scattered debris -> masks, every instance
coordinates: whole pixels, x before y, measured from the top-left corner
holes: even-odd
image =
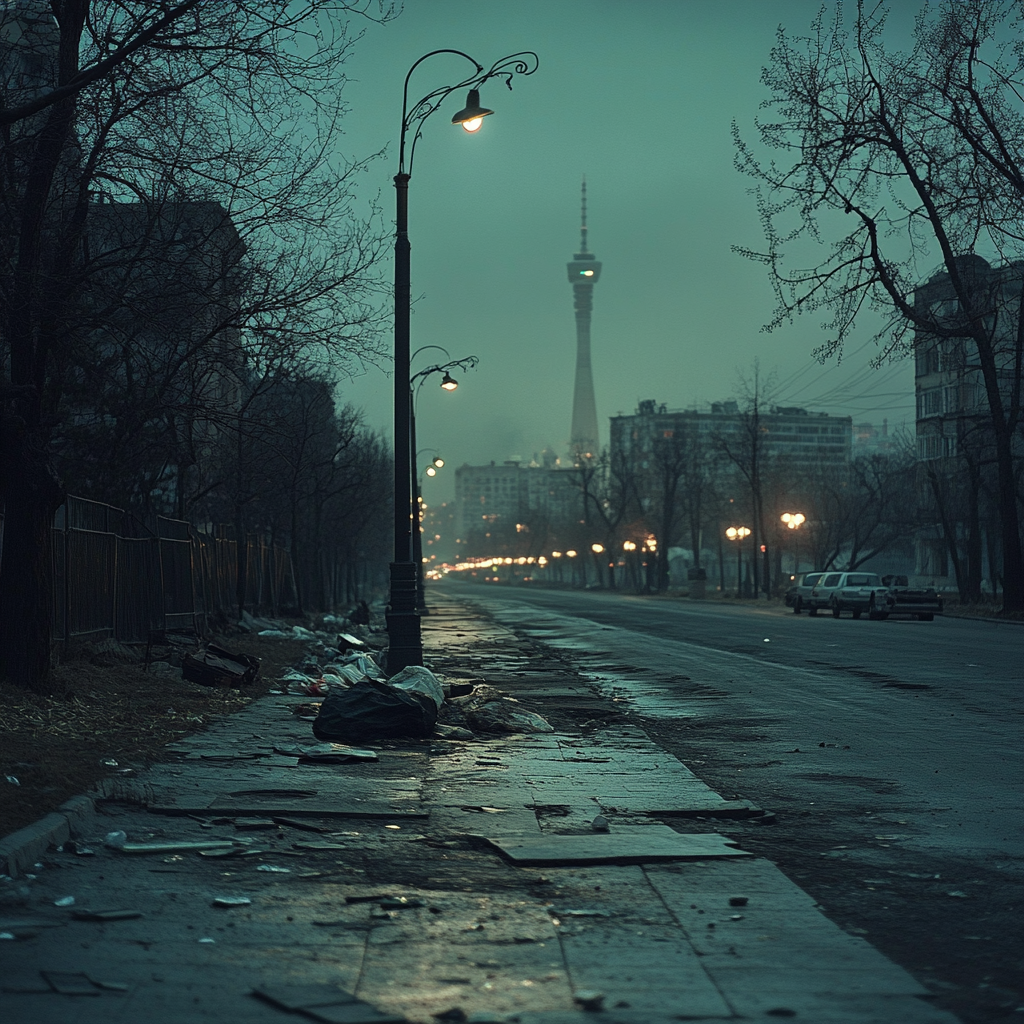
[[[260,864],[256,870],[261,872],[272,873],[291,873],[291,869],[280,866],[267,864]]]
[[[127,842],[127,834],[123,831],[120,830],[108,832],[103,841],[104,846],[115,849],[122,849]]]
[[[75,904],[75,896],[65,896],[54,901],[53,905],[59,907],[69,907]]]
[[[751,855],[735,848],[727,837],[715,833],[679,834],[667,826],[649,825],[615,833],[582,835],[528,834],[484,837],[515,864],[641,863],[646,861],[746,856]]]
[[[381,899],[378,904],[381,909],[388,910],[397,910],[418,908],[425,906],[425,902],[419,899],[403,897]]]
[[[581,1009],[593,1012],[602,1011],[605,998],[605,994],[596,990],[577,990],[573,995],[573,1000]]]
[[[608,820],[604,815],[599,814],[591,821],[591,827],[594,832],[608,832],[610,828]]]
[[[181,841],[142,843],[125,843],[119,848],[124,854],[151,854],[206,851],[211,850],[233,850],[236,844],[230,840],[211,840],[209,841]]]
[[[84,909],[74,911],[71,916],[74,920],[93,922],[109,922],[142,918],[144,913],[136,910],[113,910],[97,911]]]
[[[253,683],[259,674],[259,659],[246,655],[233,653],[213,643],[208,643],[198,652],[184,657],[182,661],[182,675],[184,679],[209,687],[238,688]]]
[[[278,825],[273,819],[253,817],[240,817],[233,820],[234,825],[237,829],[246,830],[258,830],[278,827]]]
[[[729,906],[734,907],[739,907],[746,906],[749,901],[749,897],[743,896],[734,896],[729,898]]]
[[[274,753],[284,756],[295,756],[300,762],[315,764],[342,764],[356,762],[372,762],[380,759],[374,750],[357,748],[338,743],[324,742],[309,746],[274,747]]]
[[[242,896],[228,896],[224,897],[215,897],[210,906],[222,908],[229,908],[250,905],[252,902],[250,898]]]
[[[20,782],[18,778],[12,775],[6,775],[5,777],[7,782],[15,786],[20,786]]]
[[[464,740],[466,741],[475,739],[475,734],[470,730],[457,726],[438,724],[435,728],[435,736],[443,739],[456,740]]]

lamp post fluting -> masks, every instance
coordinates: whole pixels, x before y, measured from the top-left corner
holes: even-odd
[[[389,639],[387,670],[391,675],[408,666],[422,664],[423,657],[419,615],[416,606],[418,571],[413,552],[414,522],[418,528],[419,509],[413,509],[411,417],[409,396],[410,382],[410,322],[411,300],[410,245],[408,234],[408,188],[412,173],[416,145],[425,121],[453,91],[469,89],[466,107],[453,116],[452,123],[463,125],[468,131],[475,131],[491,111],[480,106],[479,87],[492,78],[502,79],[510,89],[514,74],[530,75],[537,69],[537,55],[529,51],[504,57],[487,70],[465,52],[444,48],[424,54],[410,68],[404,83],[398,171],[394,179],[396,191],[396,222],[394,288],[394,559],[390,566],[390,598],[386,616]],[[418,65],[439,54],[450,54],[468,61],[475,69],[467,78],[453,85],[437,88],[409,107],[409,82]],[[406,168],[406,136],[412,130],[408,164]]]

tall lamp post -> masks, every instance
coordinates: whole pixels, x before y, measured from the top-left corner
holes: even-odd
[[[737,545],[737,597],[741,597],[742,585],[742,543],[743,539],[751,534],[750,528],[742,527],[730,527],[725,531],[727,536],[730,541],[735,541]]]
[[[404,81],[398,172],[394,179],[396,190],[396,229],[394,283],[394,472],[394,560],[390,566],[390,599],[386,615],[389,643],[387,670],[391,675],[410,665],[422,665],[423,656],[419,617],[416,606],[418,570],[413,553],[413,524],[419,513],[412,506],[412,448],[409,393],[410,379],[410,324],[411,298],[410,251],[408,232],[408,186],[411,178],[416,144],[425,121],[453,91],[469,89],[466,106],[452,117],[452,122],[474,133],[492,111],[481,106],[479,88],[491,78],[501,78],[510,89],[514,74],[530,75],[537,69],[538,57],[532,52],[517,53],[500,59],[487,70],[465,52],[442,48],[425,54],[412,65]],[[473,64],[474,72],[457,84],[437,88],[409,107],[409,82],[418,65],[438,54],[452,54]],[[408,166],[406,170],[406,134],[412,128]]]

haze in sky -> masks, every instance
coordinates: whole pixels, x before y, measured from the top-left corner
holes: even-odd
[[[413,289],[412,348],[440,344],[456,358],[475,354],[481,362],[448,394],[434,377],[418,392],[418,445],[441,453],[448,466],[424,486],[428,504],[452,497],[455,466],[532,457],[548,446],[564,457],[568,447],[575,358],[573,297],[565,266],[579,248],[580,184],[586,174],[590,247],[604,267],[595,291],[592,330],[593,369],[602,442],[607,444],[609,416],[632,413],[643,398],[681,409],[731,397],[759,359],[762,374],[776,374],[778,403],[855,417],[853,422],[914,426],[913,368],[910,359],[873,369],[875,320],[867,318],[841,362],[816,363],[812,353],[824,339],[820,313],[764,334],[775,304],[764,267],[733,252],[733,246],[759,247],[763,240],[750,181],[734,169],[733,121],[747,141],[756,142],[755,119],[766,93],[759,80],[780,24],[792,34],[805,34],[820,7],[819,0],[407,0],[401,15],[387,25],[369,25],[346,66],[351,113],[344,123],[343,150],[354,158],[388,147],[363,182],[392,220],[403,83],[409,67],[422,55],[439,47],[463,50],[487,68],[505,54],[534,49],[541,64],[533,76],[514,78],[512,92],[494,80],[482,90],[481,103],[495,112],[473,136],[449,123],[465,102],[465,92],[455,94],[425,123],[408,195]],[[368,424],[391,431],[392,397],[389,367],[371,367],[343,387],[343,398],[365,408]],[[440,54],[418,67],[410,85],[410,101],[467,77],[473,67],[461,58]],[[897,10],[894,31],[909,34],[916,4]],[[414,371],[445,357],[433,348],[414,359]]]

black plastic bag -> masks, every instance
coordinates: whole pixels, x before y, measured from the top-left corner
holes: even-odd
[[[437,707],[431,699],[414,692],[410,692],[365,677],[344,690],[329,694],[324,700],[312,727],[314,735],[322,741],[352,743],[399,737],[427,737],[432,733],[437,717]]]

